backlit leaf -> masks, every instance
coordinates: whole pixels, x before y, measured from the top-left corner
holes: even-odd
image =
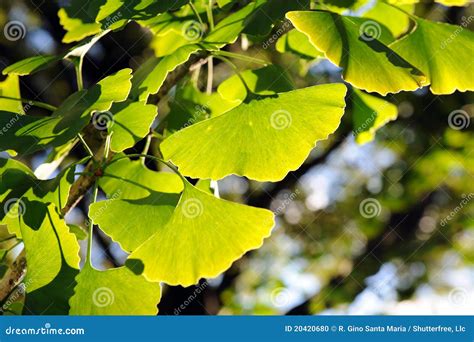
[[[70,315],[156,315],[158,311],[157,305],[161,297],[161,289],[159,284],[147,282],[143,276],[136,275],[126,267],[122,267],[101,271],[94,268],[87,263],[76,278],[77,284],[74,289],[75,293],[70,300]]]
[[[144,267],[144,276],[151,281],[162,281],[169,284],[187,286],[197,283],[200,278],[208,277],[212,278],[229,268],[231,264],[249,250],[260,247],[264,238],[268,237],[273,226],[273,215],[270,211],[246,206],[222,200],[200,190],[186,182],[184,191],[175,210],[166,225],[154,225],[154,232],[149,238],[129,256],[131,260],[137,259],[142,260]],[[137,205],[136,213],[143,212],[147,209]],[[127,222],[132,229],[139,223]],[[157,215],[149,212],[149,215]]]
[[[3,98],[1,96],[19,99],[21,97],[20,93],[19,78],[17,75],[9,75],[2,81],[0,81],[0,108],[3,110],[20,114],[24,114],[23,106],[21,101],[14,100]],[[0,128],[0,134],[4,130]]]
[[[118,103],[114,104],[110,110],[113,114],[113,122],[109,130],[113,135],[111,142],[111,151],[120,152],[135,145],[140,140],[147,135],[154,120],[157,114],[157,107],[153,105],[140,102],[132,102],[128,101],[126,102]]]
[[[174,173],[168,172],[159,172],[153,171],[148,168],[139,160],[133,161],[125,158],[111,164],[105,171],[105,177],[100,178],[99,185],[109,198],[134,199],[138,199],[146,197],[154,192],[173,193],[180,193],[183,189],[182,179]]]
[[[132,83],[131,98],[140,100],[141,101],[146,101],[149,95],[157,93],[165,80],[168,74],[180,65],[184,63],[189,59],[191,55],[199,51],[200,47],[196,45],[187,45],[178,49],[173,53],[160,59],[152,58],[146,61],[134,74]]]
[[[58,56],[43,56],[35,56],[28,58],[24,59],[5,68],[2,72],[4,75],[11,74],[20,76],[25,75],[31,74],[37,72],[46,68],[51,64],[58,61],[62,58]]]
[[[65,144],[71,139],[75,137],[90,120],[90,112],[95,111],[105,111],[109,110],[113,102],[121,102],[127,98],[131,86],[130,77],[131,69],[123,69],[115,74],[105,78],[89,89],[77,92],[68,97],[58,109],[49,117],[42,117],[23,115],[7,112],[0,112],[0,126],[7,128],[0,136],[0,150],[14,150],[20,154],[30,154],[36,151],[44,149],[49,146],[59,146]]]
[[[297,169],[304,161],[317,141],[325,139],[338,128],[345,106],[344,99],[346,88],[342,83],[310,87],[271,96],[245,103],[220,116],[203,121],[182,130],[168,137],[160,146],[165,159],[172,161],[184,175],[192,177],[217,180],[231,174],[241,175],[252,179],[266,181],[276,181],[282,179],[289,171]],[[212,163],[208,162],[210,157]]]
[[[388,122],[396,119],[398,114],[397,106],[378,97],[373,96],[354,89],[352,97],[353,102],[353,118],[354,132],[356,136],[356,140],[360,145],[371,141],[375,138],[375,132],[382,127]]]
[[[416,28],[409,34],[389,46],[426,75],[431,86],[431,91],[435,94],[452,94],[455,90],[464,91],[470,91],[474,90],[474,77],[472,77],[472,66],[469,70],[469,65],[472,60],[472,51],[474,51],[474,33],[466,28],[461,27],[444,23],[437,23],[426,20],[420,18],[416,18]],[[459,66],[466,65],[467,70]]]
[[[390,93],[396,93],[402,90],[414,90],[426,84],[426,79],[421,72],[386,46],[394,39],[387,29],[375,21],[362,18],[343,16],[333,13],[322,11],[303,12],[291,12],[286,15],[298,30],[306,34],[318,50],[323,51],[329,60],[343,69],[343,78],[356,87],[371,92],[377,92],[383,95]]]

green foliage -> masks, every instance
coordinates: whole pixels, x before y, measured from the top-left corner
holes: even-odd
[[[365,1],[297,1],[259,0],[245,2],[222,0],[216,2],[144,0],[95,0],[87,2],[75,0],[58,12],[59,21],[66,32],[63,43],[79,42],[58,56],[34,56],[17,62],[3,69],[4,78],[0,83],[0,149],[20,158],[42,151],[52,175],[48,180],[39,179],[28,166],[11,158],[0,160],[0,198],[4,211],[0,216],[0,223],[23,244],[27,263],[24,313],[72,314],[81,315],[156,314],[161,295],[161,284],[189,286],[198,283],[200,279],[216,277],[249,251],[259,248],[270,234],[275,222],[273,212],[221,199],[211,188],[211,182],[235,175],[262,182],[278,182],[300,168],[318,142],[325,141],[338,130],[348,105],[356,141],[362,144],[376,139],[376,131],[397,118],[398,110],[395,104],[363,91],[384,95],[416,90],[429,85],[433,95],[474,90],[472,75],[463,68],[472,61],[474,34],[465,27],[434,22],[413,15],[416,1],[376,1],[370,9],[357,14]],[[126,29],[131,21],[150,34],[150,56],[135,68],[118,70],[85,89],[82,78],[84,57],[94,45],[110,32]],[[78,89],[64,99],[58,108],[41,102],[21,99],[19,77],[46,70],[63,59],[73,62]],[[348,83],[316,84],[306,87],[292,78],[281,60],[289,55],[300,63],[326,59],[342,69],[342,79]],[[129,254],[123,266],[100,271],[92,266],[94,225]],[[75,224],[67,224],[65,216],[84,195],[87,199],[88,232]],[[263,42],[266,49],[279,52],[282,59],[252,53]],[[457,160],[451,155],[433,152],[432,158],[453,166]],[[30,115],[22,103],[50,110],[48,115]],[[67,157],[81,142],[85,159],[74,161]],[[84,266],[80,269],[80,240],[88,239]],[[430,163],[428,159],[417,165],[416,172],[426,173]],[[464,0],[440,1],[446,5],[465,5]],[[226,69],[225,77],[214,77],[214,68]],[[105,194],[106,200],[97,201],[97,193]],[[76,164],[81,166],[79,174],[74,173]],[[201,82],[204,77],[207,84],[204,91]],[[414,177],[413,183],[425,186]]]

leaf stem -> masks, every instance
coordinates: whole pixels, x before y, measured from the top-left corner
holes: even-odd
[[[206,8],[207,16],[210,27],[211,32],[214,28],[214,20],[212,10],[213,4],[213,0],[209,0],[209,4]]]
[[[37,101],[24,98],[15,98],[7,96],[0,95],[0,98],[2,98],[17,101],[30,104],[31,105],[48,110],[53,111],[57,110],[57,107],[54,106],[40,101]]]
[[[109,166],[114,163],[122,159],[133,157],[143,157],[152,159],[156,161],[160,162],[170,168],[170,169],[184,180],[185,180],[184,176],[182,175],[174,165],[158,157],[147,154],[129,154],[114,159],[105,166]]]
[[[92,253],[93,233],[94,223],[92,218],[89,217],[88,228],[88,235],[89,233],[88,240],[86,261],[91,267],[92,265]],[[98,186],[97,181],[95,181],[93,191],[93,198],[92,203],[95,203],[97,199],[98,191]]]
[[[80,133],[77,134],[77,135],[79,139],[88,153],[90,157],[94,157],[94,154],[91,149],[86,142]]]
[[[83,56],[82,56],[75,58],[74,62],[76,74],[77,85],[78,91],[82,90],[84,88],[83,83],[82,70],[83,60]]]
[[[152,135],[153,134],[149,133],[146,138],[146,141],[142,154],[147,154],[151,144]],[[142,164],[145,165],[146,158],[147,157],[144,156],[140,157]]]
[[[215,50],[217,51],[212,51],[211,54],[217,56],[223,56],[225,57],[238,59],[249,62],[259,64],[266,66],[269,64],[266,61],[256,58],[240,54],[222,50]]]
[[[208,58],[208,62],[207,67],[208,65],[207,72],[208,72],[207,77],[207,81],[206,92],[209,96],[212,92],[213,84],[213,57],[211,56],[209,57]]]
[[[222,56],[217,56],[215,57],[221,60],[227,64],[233,69],[235,73],[239,78],[243,84],[248,94],[253,94],[253,93],[248,86],[244,78],[243,77],[235,64],[227,58]]]
[[[204,28],[204,24],[200,15],[193,3],[191,1],[188,3],[193,12],[197,18],[202,28],[203,26]]]

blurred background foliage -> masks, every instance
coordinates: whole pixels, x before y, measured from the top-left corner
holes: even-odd
[[[277,226],[262,248],[246,255],[221,276],[193,287],[165,287],[159,314],[310,314],[323,313],[356,314],[474,314],[474,126],[472,122],[461,129],[453,129],[448,123],[448,114],[461,109],[472,119],[474,109],[472,93],[457,93],[437,97],[424,88],[413,93],[403,92],[384,98],[398,107],[398,118],[378,131],[374,141],[359,146],[354,140],[352,121],[353,106],[349,105],[340,128],[328,140],[318,145],[304,165],[278,183],[259,183],[236,177],[228,177],[218,183],[220,197],[271,209],[277,214]],[[320,83],[341,82],[340,70],[308,46],[291,44],[291,36],[283,34],[292,28],[289,22],[281,20],[271,30],[257,37],[251,34],[244,35],[227,50],[269,61],[283,69],[298,88]],[[0,69],[24,58],[40,54],[61,54],[73,45],[60,42],[65,34],[57,15],[59,7],[67,1],[2,0],[0,6],[0,28],[9,20],[21,20],[29,31],[23,39],[11,42],[0,35]],[[179,44],[168,30],[158,36],[132,22],[123,29],[106,35],[87,54],[83,67],[85,86],[91,85],[106,75],[126,67],[137,69],[148,57],[161,54],[165,41]],[[22,97],[37,99],[57,106],[75,90],[74,67],[66,61],[44,71],[21,79]],[[212,107],[207,97],[200,96],[206,87],[207,66],[203,61],[190,76],[200,89],[189,90],[193,95],[178,91],[180,87],[189,87],[189,83],[178,84],[176,92],[160,102],[159,123],[182,116],[201,119]],[[474,15],[474,6],[446,7],[431,1],[423,1],[410,9],[421,17],[457,24]],[[100,231],[95,238],[96,250],[102,250],[94,258],[99,267],[106,268],[124,263],[125,254]],[[364,13],[363,4],[372,1],[325,1],[325,5],[337,11]],[[214,89],[234,73],[227,64],[214,60]],[[377,19],[400,34],[407,30],[407,25],[394,20],[387,14],[373,13]],[[70,223],[83,225],[88,202],[85,200],[66,217]],[[362,215],[361,204],[369,198],[375,204],[375,215]],[[45,153],[39,153],[24,161],[34,168],[44,162]],[[77,160],[86,154],[78,145],[64,163]],[[240,70],[255,69],[258,65],[243,61],[235,61]],[[39,108],[31,108],[29,115],[44,115]],[[264,22],[256,22],[249,25],[264,30]],[[466,72],[474,75],[472,64],[464,66]],[[173,122],[169,120],[167,128],[172,130]],[[140,153],[143,142],[135,148]]]

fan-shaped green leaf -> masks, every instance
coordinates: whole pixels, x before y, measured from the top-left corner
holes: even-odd
[[[148,197],[134,200],[125,200],[113,199],[99,202],[92,204],[89,209],[89,217],[107,234],[125,250],[129,252],[134,250],[143,243],[161,227],[163,227],[169,220],[176,206],[179,199],[179,194],[152,192]],[[160,187],[159,182],[155,186]],[[121,215],[127,212],[126,216]],[[134,191],[133,195],[138,194]],[[140,220],[136,219],[139,216]]]
[[[304,161],[317,141],[325,139],[338,128],[345,106],[344,99],[346,88],[343,84],[332,84],[311,87],[280,94],[245,103],[220,116],[203,121],[182,130],[170,136],[160,146],[164,157],[179,167],[181,173],[191,177],[217,180],[231,174],[236,174],[257,180],[274,181],[282,179],[289,171],[297,169]]]
[[[183,194],[168,223],[163,226],[155,225],[155,230],[152,236],[131,254],[130,260],[138,259],[144,262],[144,276],[151,281],[162,281],[169,284],[187,286],[197,283],[202,277],[214,277],[224,271],[247,251],[260,247],[264,238],[269,236],[274,223],[272,213],[266,210],[237,204],[219,199],[196,188],[186,182]],[[148,209],[137,206],[135,213],[144,212]],[[148,215],[157,215],[148,210]],[[130,222],[134,226],[138,224]]]
[[[100,179],[99,184],[102,189],[107,195],[108,198],[137,199],[143,198],[149,196],[152,192],[175,193],[180,193],[183,189],[183,184],[181,178],[174,173],[166,172],[156,172],[149,169],[139,160],[133,161],[125,158],[114,162],[105,169],[105,176]]]
[[[220,94],[215,92],[210,94],[203,92],[196,88],[194,84],[187,83],[183,86],[178,88],[173,99],[169,103],[170,111],[162,123],[166,128],[166,132],[174,132],[181,129],[211,117],[220,115],[237,106],[239,102],[224,99]]]
[[[373,92],[377,92],[381,94],[394,93],[404,90],[414,90],[426,84],[426,78],[413,66],[386,46],[392,41],[392,37],[388,30],[375,21],[362,18],[343,16],[323,11],[303,12],[291,12],[286,15],[298,30],[306,34],[318,50],[323,51],[328,59],[337,65],[343,68],[343,76],[345,80],[358,88]]]
[[[20,76],[25,75],[31,74],[37,72],[46,68],[51,64],[59,61],[62,57],[54,56],[35,56],[28,58],[24,59],[5,68],[2,72],[4,75],[11,74]]]
[[[55,278],[60,271],[63,262],[74,268],[79,268],[79,246],[75,237],[69,230],[65,222],[59,217],[53,204],[47,206],[43,203],[35,201],[30,201],[25,199],[15,204],[18,208],[12,210],[24,213],[20,218],[21,236],[25,246],[28,269],[25,280],[30,285],[26,288],[27,292],[31,292],[48,284]]]
[[[396,119],[398,114],[397,106],[380,98],[376,97],[354,89],[352,97],[353,109],[353,117],[354,133],[356,136],[356,140],[360,145],[371,141],[375,138],[375,132],[382,127],[388,122]]]
[[[2,96],[6,97],[19,99],[21,97],[20,93],[19,78],[17,75],[9,75],[2,81],[0,81],[0,107],[3,110],[13,112],[20,114],[24,114],[23,106],[21,101],[2,98]],[[4,127],[0,128],[0,133],[2,135]]]
[[[87,263],[76,278],[77,284],[74,290],[75,293],[70,300],[70,315],[156,315],[158,311],[157,305],[161,297],[161,288],[159,284],[147,282],[143,276],[137,275],[125,267],[114,268],[103,271],[97,270]]]
[[[435,94],[452,94],[455,90],[464,91],[470,91],[474,90],[474,77],[472,77],[472,68],[469,70],[459,67],[463,65],[468,66],[472,61],[472,53],[474,50],[474,33],[467,29],[462,27],[443,23],[436,23],[426,20],[420,18],[416,18],[416,27],[412,32],[401,39],[393,43],[390,47],[408,61],[415,66],[425,74],[431,84],[431,91]]]
[[[295,29],[293,29],[286,33],[277,41],[276,46],[277,51],[282,53],[286,52],[290,52],[298,55],[303,58],[310,59],[314,59],[318,57],[322,57],[324,55],[312,45],[307,36],[303,33]]]
[[[105,78],[89,89],[77,92],[68,97],[58,109],[49,117],[36,117],[7,112],[0,112],[0,126],[5,127],[0,136],[0,150],[14,150],[21,154],[29,154],[50,146],[59,146],[67,143],[70,139],[74,138],[89,121],[91,111],[107,111],[113,103],[123,101],[127,98],[131,86],[130,77],[131,69],[123,69],[115,74]]]
[[[310,10],[310,1],[308,0],[289,1],[285,0],[267,0],[262,6],[258,8],[253,16],[247,19],[248,23],[244,31],[249,35],[258,36],[266,36],[270,34],[272,28],[282,20],[287,12],[298,10]],[[284,28],[288,23],[280,25]],[[278,27],[277,31],[282,29]]]
[[[248,5],[237,11],[230,14],[220,21],[210,33],[205,37],[204,42],[207,48],[212,48],[217,49],[227,44],[235,42],[239,35],[249,22],[249,18],[256,14],[259,8],[261,8],[266,2],[262,0],[258,0],[248,4]]]
[[[149,133],[150,128],[157,114],[157,107],[154,105],[137,102],[125,101],[127,102],[118,103],[114,104],[110,110],[113,114],[113,121],[110,126],[109,130],[113,135],[110,146],[112,151],[119,152],[135,145],[135,144]]]
[[[381,22],[384,26],[388,28],[394,37],[398,37],[407,31],[410,23],[410,19],[408,15],[399,10],[395,7],[381,1],[377,1],[374,5],[370,10],[363,14],[363,17],[374,20],[377,22]],[[409,13],[414,13],[414,4],[402,4],[397,6],[401,8],[406,12]]]
[[[270,65],[265,67],[253,70],[247,70],[240,73],[241,79],[238,75],[234,75],[227,79],[218,86],[218,91],[223,98],[232,101],[240,103],[247,98],[248,94],[247,87],[253,94],[262,95],[273,95],[295,89],[293,83],[289,76],[284,69],[276,65]],[[245,82],[245,85],[242,81],[242,78]]]
[[[151,58],[144,63],[134,74],[132,83],[131,98],[140,100],[141,101],[146,101],[149,95],[157,93],[165,80],[168,74],[180,65],[184,63],[189,59],[191,55],[199,51],[200,47],[196,45],[187,45],[178,49],[173,53],[161,59]]]

